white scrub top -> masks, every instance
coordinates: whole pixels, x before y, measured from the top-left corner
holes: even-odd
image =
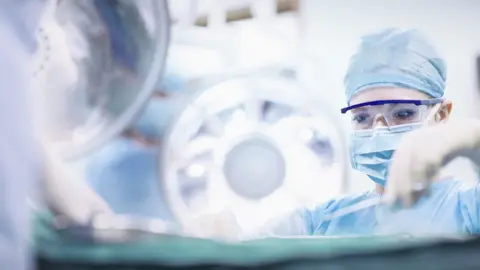
[[[31,269],[33,265],[28,251],[29,233],[29,219],[27,203],[27,197],[37,175],[36,147],[32,119],[30,112],[32,108],[29,104],[28,87],[29,71],[28,62],[35,48],[34,33],[42,9],[43,1],[39,0],[1,0],[0,5],[0,132],[0,249],[0,265],[3,270],[12,269],[18,270]]]

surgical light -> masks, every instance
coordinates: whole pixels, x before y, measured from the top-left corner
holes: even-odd
[[[170,23],[166,1],[148,0],[124,1],[120,0],[104,1],[100,0],[62,1],[50,0],[45,10],[37,33],[38,49],[36,54],[34,74],[36,112],[43,139],[49,141],[49,150],[55,151],[65,159],[79,158],[96,148],[125,129],[141,110],[161,80],[169,39]]]
[[[162,155],[159,162],[160,184],[170,207],[180,224],[188,225],[191,220],[202,216],[227,211],[231,212],[246,231],[255,231],[270,221],[281,218],[297,209],[325,201],[345,191],[347,165],[342,132],[337,120],[325,101],[305,89],[291,73],[274,70],[261,72],[223,79],[193,94],[164,137]]]

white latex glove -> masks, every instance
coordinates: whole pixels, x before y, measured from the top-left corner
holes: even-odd
[[[405,207],[412,206],[419,198],[425,194],[431,182],[435,180],[441,168],[457,157],[466,157],[480,165],[480,161],[477,157],[480,150],[480,121],[475,119],[467,119],[463,120],[452,120],[442,123],[423,127],[404,135],[401,140],[394,154],[391,165],[389,169],[389,175],[385,191],[383,198],[385,203],[390,204],[399,203]]]
[[[74,222],[81,224],[86,224],[96,214],[113,214],[108,205],[101,197],[88,186],[85,180],[80,177],[75,172],[69,171],[64,162],[48,151],[44,151],[45,164],[44,191],[43,197],[50,208],[58,213],[66,216]]]

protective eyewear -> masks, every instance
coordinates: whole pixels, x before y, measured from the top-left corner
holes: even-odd
[[[443,98],[435,98],[437,99],[419,100],[381,100],[361,103],[346,107],[341,109],[341,113],[344,114],[350,111],[352,124],[355,129],[371,129],[378,120],[381,115],[386,125],[390,127],[398,125],[417,123],[423,121],[428,115],[430,106],[443,102]]]

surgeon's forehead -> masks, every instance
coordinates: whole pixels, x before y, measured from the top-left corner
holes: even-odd
[[[429,97],[428,95],[422,92],[415,90],[405,88],[391,87],[380,87],[376,88],[373,88],[362,91],[354,95],[350,101],[350,105],[353,105],[361,103],[374,101],[381,100],[410,100],[415,99],[419,100],[428,99]]]

